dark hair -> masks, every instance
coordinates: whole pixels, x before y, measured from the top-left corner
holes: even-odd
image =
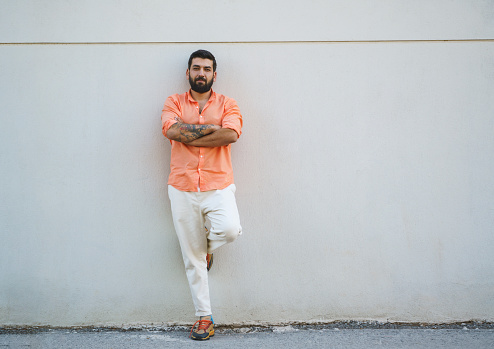
[[[197,50],[190,55],[188,63],[188,69],[192,68],[191,67],[192,61],[194,58],[199,58],[212,60],[213,62],[213,72],[217,71],[216,70],[216,66],[217,66],[215,58],[213,55],[213,54],[206,50]]]

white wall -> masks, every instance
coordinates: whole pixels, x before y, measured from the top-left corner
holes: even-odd
[[[218,251],[210,277],[215,320],[220,323],[366,319],[436,322],[476,319],[494,321],[494,161],[494,5],[491,1],[379,2],[371,7],[367,1],[344,2],[330,1],[282,2],[271,0],[255,6],[242,1],[217,1],[209,8],[194,0],[185,8],[173,2],[149,1],[139,8],[134,2],[0,1],[0,113],[1,117],[0,188],[0,325],[59,325],[190,322],[195,318],[171,217],[166,187],[170,148],[160,131],[160,112],[167,95],[188,89],[185,74],[187,56],[198,47],[211,50],[219,60],[216,90],[237,99],[244,116],[244,135],[233,147],[237,197],[245,234],[233,244]]]

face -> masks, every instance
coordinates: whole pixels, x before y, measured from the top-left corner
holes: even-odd
[[[213,83],[216,79],[216,72],[213,72],[213,61],[208,59],[198,58],[193,58],[192,60],[190,69],[188,69],[186,74],[190,84],[192,90],[199,93],[205,93],[209,91],[212,87]]]

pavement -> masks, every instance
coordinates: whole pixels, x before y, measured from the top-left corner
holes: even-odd
[[[494,348],[494,326],[468,326],[441,327],[439,328],[428,327],[364,328],[347,328],[316,326],[284,326],[265,328],[248,327],[244,328],[219,328],[215,336],[209,340],[198,342],[188,338],[189,331],[184,328],[171,328],[159,330],[122,330],[89,328],[75,329],[7,330],[0,328],[0,349],[11,348],[46,348],[53,349],[64,348],[83,349],[94,348],[115,349],[138,348],[146,349],[151,348],[270,348],[418,348],[476,348]]]

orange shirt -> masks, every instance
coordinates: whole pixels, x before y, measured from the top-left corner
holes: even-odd
[[[231,144],[218,147],[195,147],[176,141],[170,140],[172,147],[171,151],[170,172],[168,183],[177,189],[183,191],[205,191],[223,189],[233,183],[233,171],[231,161]],[[232,129],[240,136],[243,122],[239,109],[235,100],[212,91],[210,98],[203,109],[202,113],[199,113],[199,104],[192,97],[189,92],[180,95],[176,94],[167,98],[161,115],[162,125],[162,132],[165,136],[170,127],[177,122],[174,118],[178,116],[187,124],[213,124]]]

